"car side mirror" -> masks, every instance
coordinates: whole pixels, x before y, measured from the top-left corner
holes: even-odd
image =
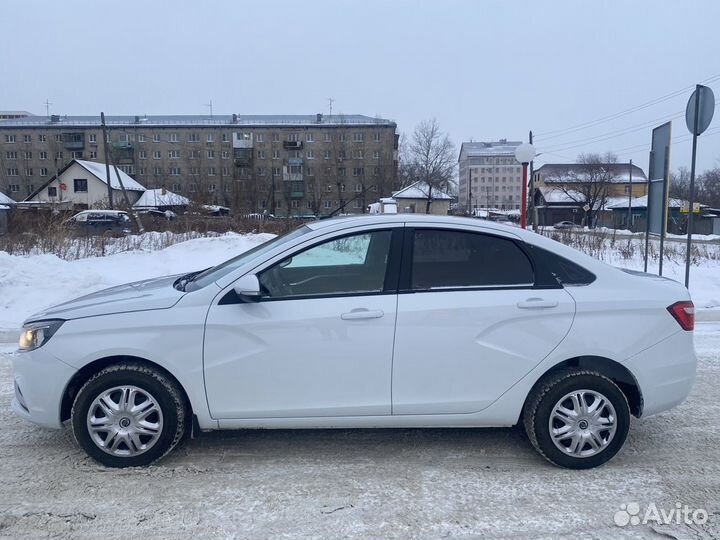
[[[261,292],[258,277],[254,274],[247,274],[236,281],[233,287],[233,289],[239,298],[248,302],[256,302],[261,296]]]

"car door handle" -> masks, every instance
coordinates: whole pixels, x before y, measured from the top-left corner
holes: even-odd
[[[552,300],[546,300],[542,298],[534,297],[517,303],[517,307],[523,309],[532,309],[549,308],[553,308],[558,306],[558,301]]]
[[[358,308],[346,313],[341,314],[341,319],[346,320],[352,320],[369,319],[380,318],[384,316],[384,312],[381,310],[369,310],[365,308]]]

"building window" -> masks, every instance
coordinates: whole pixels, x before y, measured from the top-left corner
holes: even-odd
[[[196,133],[190,133],[188,136],[188,142],[199,142],[200,139],[198,134]]]
[[[330,160],[331,158],[331,151],[329,150],[325,150],[324,155],[324,159],[326,160]]]
[[[229,159],[230,157],[230,152],[228,151],[222,151],[221,155],[221,159]]]
[[[272,135],[271,137],[273,142],[279,142],[280,140],[280,138],[279,133],[272,133]]]
[[[272,159],[280,159],[280,152],[277,150],[273,150],[272,153]]]
[[[140,158],[142,160],[147,159],[147,153],[145,150],[141,150],[140,152],[139,150],[139,160]]]
[[[58,142],[62,142],[62,134],[56,134],[55,137],[55,141]],[[108,141],[106,142],[110,142],[109,138],[109,134],[108,136]]]
[[[353,143],[354,142],[363,142],[364,140],[364,134],[361,132],[354,132],[352,136]]]
[[[297,133],[291,133],[289,134],[288,135],[288,139],[286,139],[290,142],[296,142],[300,139],[299,138]]]
[[[256,142],[260,143],[264,142],[264,134],[259,133],[257,134],[256,135]]]
[[[346,138],[344,133],[340,133],[338,137],[338,140],[341,142],[345,142]]]
[[[6,135],[5,138],[5,142],[8,143],[15,143],[16,141],[16,135]]]
[[[48,176],[48,169],[46,168],[41,168],[40,171],[40,175],[41,177],[45,177]]]
[[[263,150],[259,150],[257,153],[258,160],[259,159],[265,159],[265,151]]]
[[[193,176],[199,176],[199,168],[197,167],[191,167],[190,170],[190,175]]]
[[[373,159],[378,160],[380,159],[380,152],[378,151],[374,151],[373,154]]]
[[[90,154],[90,159],[97,159],[97,151],[91,151]]]
[[[354,190],[357,194],[358,193],[362,192],[362,184],[358,183],[357,182],[354,186]]]
[[[25,143],[29,143],[32,142],[32,136],[27,134],[25,135],[24,136],[24,141]]]
[[[8,191],[12,193],[16,193],[20,191],[20,187],[19,184],[9,184],[8,187]]]
[[[224,144],[225,143],[229,142],[229,136],[227,133],[223,133],[221,136],[221,140]]]
[[[180,151],[178,150],[172,150],[168,152],[168,155],[169,159],[179,159],[180,157]]]
[[[375,132],[374,135],[374,142],[380,142],[380,134],[379,132]]]
[[[41,142],[47,142],[47,136],[44,134],[40,134],[42,135],[38,135],[38,141]]]
[[[170,134],[169,135],[169,142],[175,143],[178,142],[178,135],[174,133]]]
[[[143,167],[142,166],[139,170],[139,174],[144,176],[145,175],[147,174],[147,168]]]
[[[180,183],[173,183],[172,186],[172,191],[177,192],[182,191],[182,188]]]
[[[172,176],[179,176],[181,173],[181,169],[177,167],[173,167],[169,170],[170,172],[168,173]]]
[[[226,177],[229,176],[230,176],[230,168],[228,167],[223,167],[222,170],[222,176]]]
[[[232,183],[225,183],[224,186],[224,191],[227,193],[232,192]]]
[[[83,152],[81,151],[72,151],[71,155],[72,159],[82,159],[83,157]]]
[[[153,134],[153,135],[152,139],[154,143],[158,143],[161,142],[161,138],[159,134]]]
[[[327,184],[326,187],[326,192],[332,192],[333,190],[333,185],[331,184]]]
[[[364,159],[364,150],[353,150],[352,154],[354,159]]]
[[[354,167],[353,170],[353,176],[364,176],[364,168],[362,167]]]
[[[17,168],[8,168],[7,171],[7,176],[11,177],[14,176],[18,176],[19,174],[19,172]]]
[[[308,167],[307,166],[306,171],[307,176],[314,176],[314,170],[312,167]]]
[[[95,134],[90,134],[88,139],[90,143],[95,144],[97,143],[97,135]]]
[[[25,171],[25,175],[28,176],[33,176],[33,169],[31,168],[26,168]]]
[[[306,142],[314,142],[314,137],[313,133],[309,132],[307,133],[306,134]]]
[[[213,184],[208,184],[207,188],[208,192],[215,192],[216,190],[216,184],[212,183]]]
[[[158,176],[162,175],[162,168],[160,167],[154,167],[154,173],[152,173],[156,176]]]
[[[281,167],[272,167],[272,175],[277,177],[281,175]]]
[[[332,206],[332,201],[328,200],[325,200],[324,203],[324,208],[326,209],[330,209]]]
[[[48,197],[55,198],[53,197],[57,197],[57,187],[49,187],[48,190]]]
[[[137,141],[141,143],[146,141],[146,138],[144,134],[138,134],[137,137]]]
[[[74,188],[74,192],[79,193],[87,193],[88,190],[87,179],[74,179],[73,182]]]
[[[209,167],[208,170],[208,176],[215,176],[216,174],[216,168],[214,167]]]
[[[157,160],[161,159],[161,152],[159,151],[154,151],[153,154],[153,159]]]
[[[259,167],[258,166],[257,171],[258,176],[266,176],[266,168],[264,167]]]
[[[314,151],[310,150],[309,150],[307,151],[306,152],[306,158],[309,159],[314,159]]]
[[[57,159],[62,160],[64,156],[62,151],[57,151],[55,155],[55,159]]]
[[[213,150],[208,150],[207,153],[207,158],[210,159],[215,159],[215,151]]]
[[[343,182],[341,185],[340,183],[339,190],[341,192],[345,192],[346,188],[345,184]]]
[[[346,175],[346,169],[343,167],[339,167],[337,170],[337,175],[341,177],[345,177]]]
[[[325,132],[324,135],[324,142],[329,142],[332,140],[331,135],[329,132]]]
[[[196,150],[193,150],[189,151],[189,159],[193,160],[201,158],[200,157],[200,151]]]
[[[9,151],[7,152],[6,153],[6,159],[13,160],[17,159],[17,152],[13,151]]]
[[[356,200],[354,201],[353,202],[353,207],[357,209],[357,208],[361,208],[361,206],[362,202],[360,200]]]
[[[292,200],[291,203],[291,208],[295,209],[299,208],[299,201],[297,200]]]
[[[189,190],[192,194],[193,193],[197,192],[197,185],[196,183],[193,183],[189,184]]]

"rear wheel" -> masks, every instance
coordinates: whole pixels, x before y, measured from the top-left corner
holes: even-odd
[[[552,375],[537,385],[528,398],[524,414],[525,430],[532,444],[539,453],[556,465],[576,469],[585,469],[598,466],[608,461],[620,450],[627,436],[630,418],[629,406],[626,397],[614,382],[597,372],[582,370],[565,370]]]
[[[186,406],[181,392],[177,385],[164,374],[154,369],[138,364],[121,364],[107,367],[96,374],[80,389],[74,401],[71,418],[74,436],[81,447],[94,459],[109,467],[143,466],[158,460],[174,448],[181,439],[185,428]]]

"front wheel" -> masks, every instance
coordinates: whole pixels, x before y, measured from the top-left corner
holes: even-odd
[[[565,370],[557,373],[540,382],[529,396],[524,413],[525,430],[534,448],[549,461],[560,466],[575,469],[586,469],[601,465],[613,457],[623,445],[629,429],[630,415],[627,399],[621,390],[613,381],[597,372],[582,370]]]
[[[121,364],[107,367],[96,374],[80,389],[74,401],[71,417],[73,433],[78,444],[93,458],[104,465],[111,467],[144,466],[158,460],[174,448],[182,438],[185,426],[186,408],[182,393],[176,384],[160,371],[138,364]]]

